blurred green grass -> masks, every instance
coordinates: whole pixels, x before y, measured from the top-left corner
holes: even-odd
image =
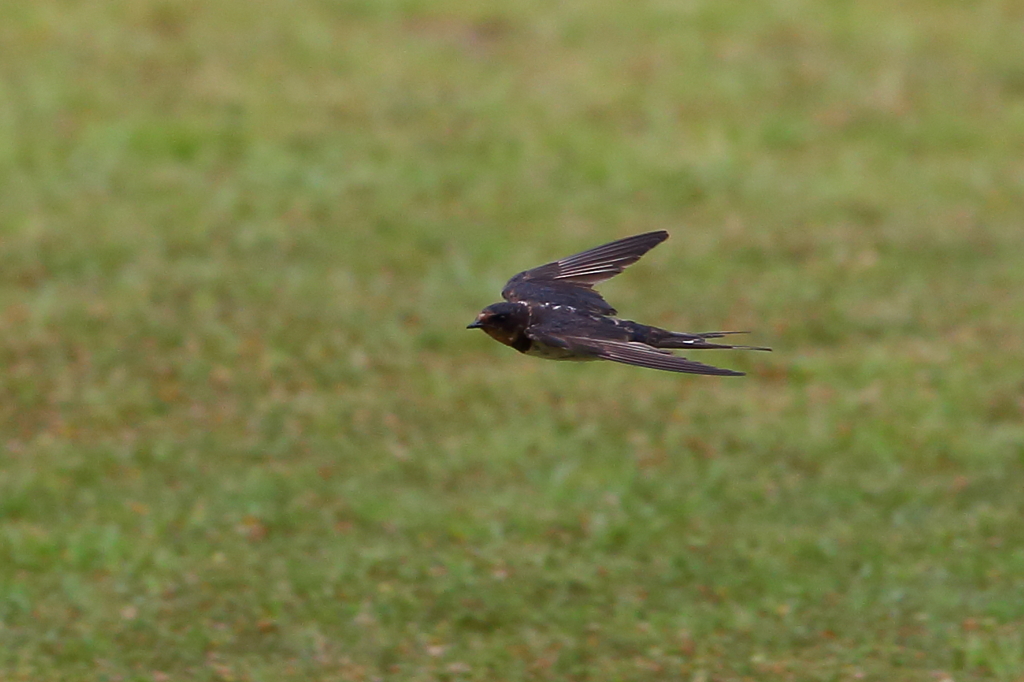
[[[610,680],[1017,680],[1024,671],[1024,379],[1024,210],[1024,5],[1008,2],[642,2],[162,1],[44,2],[5,6],[0,48],[0,678],[15,680]],[[566,366],[522,357],[462,328],[516,271],[625,234],[667,228],[674,237],[604,291],[625,315],[678,329],[753,328],[775,354],[712,359],[752,373],[743,380],[680,377],[613,365]]]

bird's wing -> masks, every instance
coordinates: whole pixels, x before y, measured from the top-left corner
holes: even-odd
[[[638,260],[648,251],[668,238],[667,231],[655,231],[625,238],[519,273],[509,280],[502,292],[502,297],[511,302],[543,302],[574,307],[599,314],[613,315],[617,312],[593,289],[593,285],[613,277]]]
[[[642,343],[546,333],[543,329],[531,328],[526,333],[532,338],[547,345],[565,348],[581,356],[590,356],[615,362],[660,370],[693,374],[725,376],[743,376],[744,373],[708,365],[671,354],[671,352],[657,349]]]

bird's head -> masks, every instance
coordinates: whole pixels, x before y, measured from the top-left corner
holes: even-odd
[[[529,313],[525,305],[516,303],[502,302],[493,304],[481,311],[475,320],[466,327],[470,329],[481,329],[493,338],[505,344],[510,344],[528,324]]]

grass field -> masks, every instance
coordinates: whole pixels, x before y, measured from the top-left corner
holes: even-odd
[[[389,680],[442,681],[1023,680],[1024,662],[1024,3],[1009,1],[813,2],[809,0],[472,1],[362,0],[16,0],[3,6],[0,40],[0,680]],[[750,329],[774,354],[706,353],[692,357],[750,373],[744,379],[680,376],[618,365],[554,363],[523,357],[464,327],[515,272],[623,235],[666,228],[673,238],[603,290],[624,316],[683,330]]]

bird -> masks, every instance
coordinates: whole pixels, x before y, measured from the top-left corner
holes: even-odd
[[[700,375],[743,376],[743,372],[716,367],[675,355],[671,350],[726,349],[770,351],[767,347],[728,345],[708,341],[748,331],[676,332],[617,317],[617,311],[592,287],[621,273],[669,236],[668,231],[660,230],[627,237],[521,272],[510,279],[502,291],[503,301],[486,306],[467,328],[482,330],[492,338],[526,355],[555,360],[603,360],[659,370]]]

